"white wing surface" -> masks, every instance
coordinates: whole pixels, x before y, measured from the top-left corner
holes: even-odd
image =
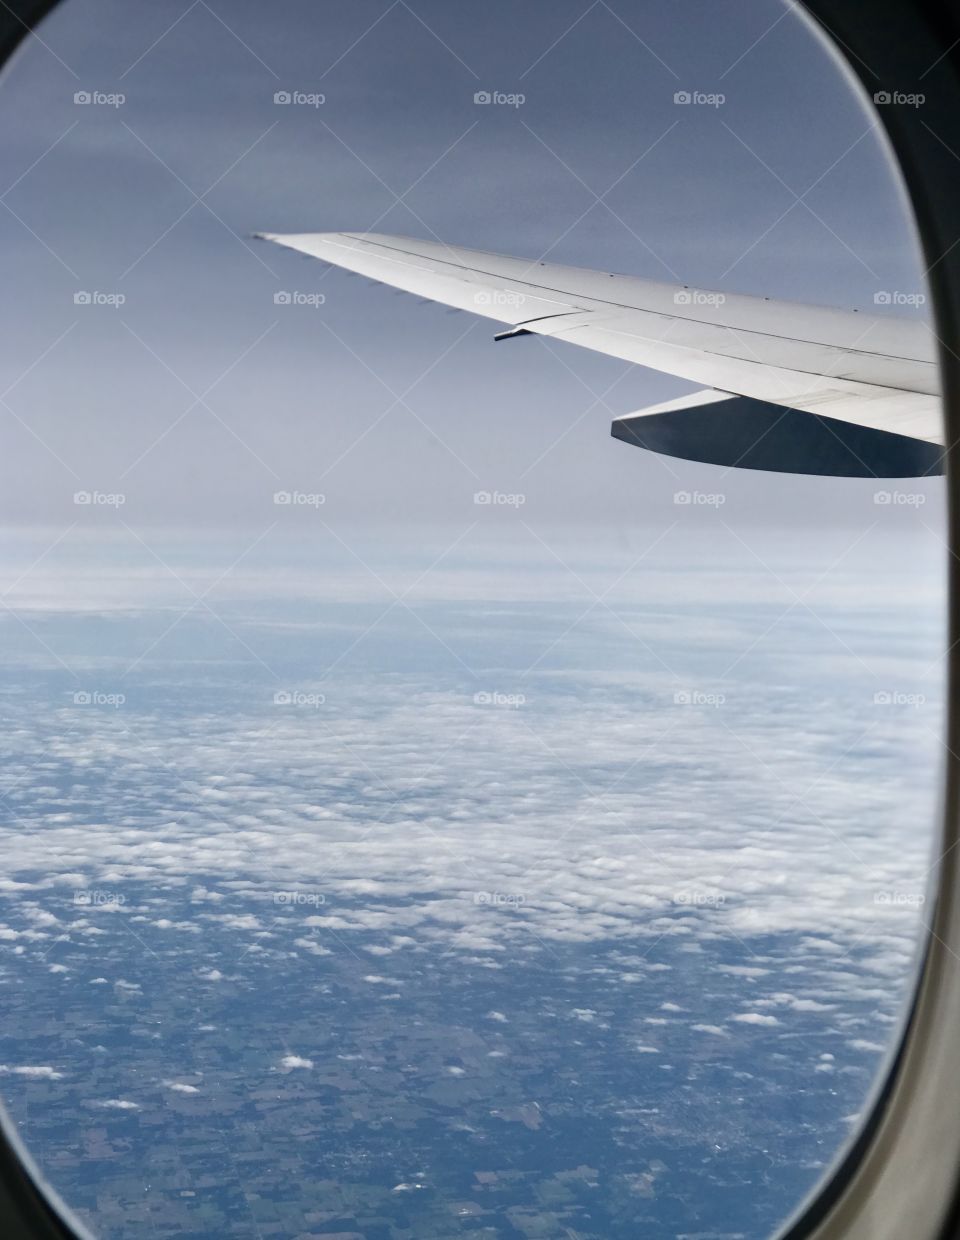
[[[939,380],[934,337],[925,323],[705,290],[381,234],[309,233],[257,236],[429,300],[494,319],[508,328],[501,336],[531,333],[550,336],[687,380],[709,389],[698,406],[718,418],[741,416],[748,407],[721,399],[729,394],[747,398],[754,422],[766,408],[770,418],[783,409],[819,415],[808,424],[832,427],[838,422],[887,433],[875,442],[890,450],[904,437],[934,445],[942,443]],[[860,436],[854,454],[870,456],[870,439]],[[862,472],[843,469],[801,469],[796,472]],[[928,453],[920,458],[928,464],[940,456]],[[938,471],[911,466],[905,473]],[[744,462],[755,469],[779,466]],[[665,452],[670,447],[642,444]],[[662,407],[651,412],[663,419]]]

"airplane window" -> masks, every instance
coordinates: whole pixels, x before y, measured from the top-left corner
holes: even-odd
[[[796,1209],[852,1136],[899,1030],[925,928],[942,739],[945,555],[939,388],[923,271],[911,218],[876,121],[794,5],[563,0],[525,6],[396,0],[282,4],[69,0],[29,40],[2,79],[3,469],[0,1093],[43,1174],[97,1236],[420,1240],[465,1235],[592,1240],[710,1236],[763,1240]],[[922,108],[922,97],[890,94],[880,106]]]

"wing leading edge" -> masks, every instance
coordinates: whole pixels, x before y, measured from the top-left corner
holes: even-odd
[[[497,338],[526,334],[550,336],[703,385],[709,390],[617,420],[611,431],[617,438],[669,455],[745,468],[845,476],[902,477],[941,472],[938,445],[942,443],[939,385],[933,336],[924,323],[703,290],[380,234],[315,233],[257,236],[427,299],[492,319],[507,327]]]

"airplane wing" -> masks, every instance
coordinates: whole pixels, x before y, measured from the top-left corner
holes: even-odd
[[[495,339],[534,334],[553,337],[703,385],[704,391],[617,419],[611,430],[615,437],[669,455],[746,468],[846,476],[901,477],[942,473],[942,428],[935,339],[925,323],[705,290],[381,234],[317,233],[283,235],[259,233],[262,238],[430,300],[496,320],[506,328]]]

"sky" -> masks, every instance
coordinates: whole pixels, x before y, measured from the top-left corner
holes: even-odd
[[[262,527],[276,520],[302,526],[310,512],[277,512],[277,491],[323,495],[325,517],[389,529],[458,525],[481,490],[518,494],[542,523],[658,524],[678,489],[725,490],[750,523],[859,524],[876,514],[871,483],[736,474],[646,455],[608,438],[611,419],[690,390],[684,382],[539,337],[494,346],[491,322],[454,314],[248,239],[254,231],[375,230],[726,290],[868,310],[882,291],[922,297],[923,283],[913,231],[875,124],[797,8],[767,1],[676,4],[448,5],[436,0],[274,5],[70,0],[24,48],[3,80],[1,253],[9,277],[0,296],[4,406],[3,520],[14,524],[104,526]],[[123,504],[76,505],[76,492],[121,496]],[[914,487],[936,508],[939,482]],[[515,102],[475,104],[485,90]],[[714,101],[678,105],[678,91]]]

